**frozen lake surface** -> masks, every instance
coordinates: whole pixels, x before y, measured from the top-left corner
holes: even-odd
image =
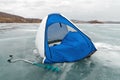
[[[8,63],[7,60],[8,59],[10,54],[14,55],[17,58],[23,58],[31,60],[36,60],[35,55],[34,57],[33,51],[35,48],[35,42],[34,44],[37,29],[39,26],[39,24],[23,24],[13,23],[11,24],[0,24],[0,80],[120,80],[120,24],[76,24],[79,28],[91,38],[95,45],[98,50],[95,54],[93,54],[91,58],[85,59],[77,62],[71,63],[65,63],[53,64],[55,65],[59,65],[60,68],[62,68],[62,70],[60,73],[56,73],[51,71],[45,70],[42,68],[37,67],[23,62],[19,62],[12,64]]]

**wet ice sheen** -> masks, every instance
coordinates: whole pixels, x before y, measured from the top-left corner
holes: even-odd
[[[62,70],[62,72],[58,73],[53,72],[51,71],[45,70],[41,68],[22,62],[20,62],[12,64],[8,63],[7,61],[9,54],[13,54],[16,58],[24,58],[32,60],[36,60],[36,58],[33,53],[34,48],[35,50],[35,46],[34,42],[37,29],[39,26],[39,24],[0,24],[0,80],[120,80],[120,62],[119,64],[120,58],[120,34],[118,34],[120,31],[120,25],[118,24],[93,24],[76,24],[80,29],[90,37],[93,41],[98,50],[91,58],[85,59],[77,62],[71,63],[62,63],[54,64],[55,66],[59,66]]]

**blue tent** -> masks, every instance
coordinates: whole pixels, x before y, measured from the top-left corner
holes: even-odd
[[[50,14],[46,17],[43,20],[38,30],[36,40],[36,44],[41,57],[43,58],[43,63],[51,63],[68,62],[73,62],[79,60],[80,60],[89,56],[95,52],[96,50],[95,46],[94,45],[88,36],[86,35],[82,32],[70,21],[60,14],[59,14],[53,13],[55,14]],[[57,45],[56,43],[54,44],[57,40],[58,41]],[[50,43],[53,43],[52,46],[51,47]]]

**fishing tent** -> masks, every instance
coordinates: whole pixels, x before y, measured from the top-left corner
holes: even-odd
[[[82,32],[70,21],[62,15],[57,13],[53,13],[55,14],[50,14],[43,19],[37,32],[36,41],[35,40],[36,46],[40,55],[43,59],[43,63],[52,63],[67,62],[71,62],[75,61],[80,60],[89,56],[96,51],[96,49],[94,45],[88,36],[86,35]]]

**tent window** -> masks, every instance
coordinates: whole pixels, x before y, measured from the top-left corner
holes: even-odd
[[[77,32],[75,29],[67,25],[67,27],[68,31]]]
[[[67,25],[65,25],[61,23],[56,23],[52,24],[52,25],[48,27],[48,41],[62,40],[66,34],[67,34],[68,30],[66,26]]]
[[[62,23],[55,23],[51,25],[48,27],[48,42],[49,44],[54,43],[58,43],[56,44],[60,43],[69,31],[76,31],[74,29]],[[50,44],[50,46],[51,46],[51,45]]]

